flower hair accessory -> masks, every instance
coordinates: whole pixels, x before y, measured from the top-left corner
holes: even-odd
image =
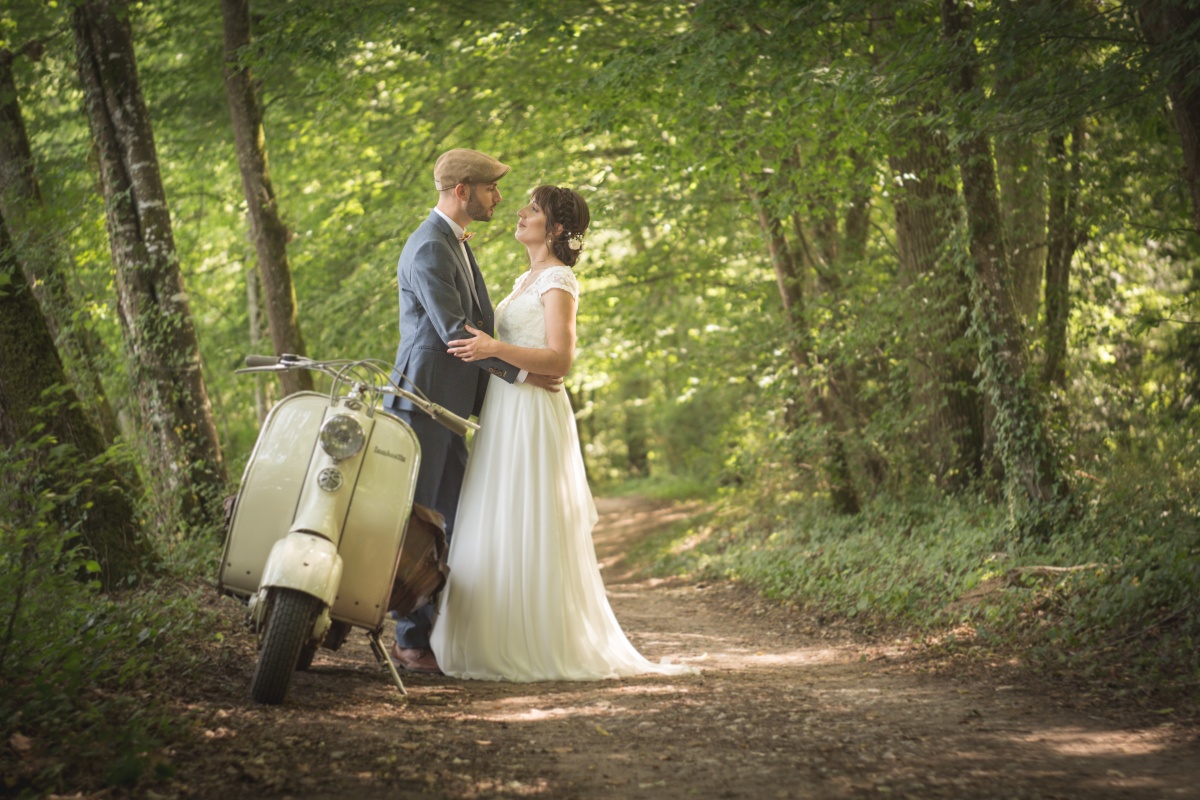
[[[583,245],[583,233],[573,233],[568,236],[567,241],[568,247],[573,251],[578,251],[582,249]]]

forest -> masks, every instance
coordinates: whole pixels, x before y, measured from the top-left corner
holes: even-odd
[[[186,639],[213,636],[206,608],[223,539],[224,499],[234,494],[267,410],[310,380],[234,374],[249,353],[392,361],[397,343],[397,259],[407,237],[435,203],[432,164],[449,147],[477,148],[511,165],[497,213],[472,242],[493,299],[504,297],[527,263],[514,234],[517,210],[540,183],[571,187],[588,199],[593,223],[579,267],[578,353],[566,382],[594,494],[704,500],[703,515],[647,544],[640,556],[661,573],[741,582],[797,613],[812,609],[870,631],[907,630],[934,647],[1012,651],[1031,667],[1065,670],[1160,707],[1196,709],[1200,674],[1200,5],[1192,0],[776,0],[423,2],[300,0],[6,0],[0,12],[0,697],[6,792],[140,785],[155,779],[147,744],[182,734],[145,704],[161,675],[186,664]],[[19,759],[30,741],[42,742],[36,769]]]

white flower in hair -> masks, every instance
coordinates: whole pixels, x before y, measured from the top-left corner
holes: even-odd
[[[574,233],[569,235],[567,240],[568,246],[572,251],[578,251],[582,249],[583,243],[583,233]]]

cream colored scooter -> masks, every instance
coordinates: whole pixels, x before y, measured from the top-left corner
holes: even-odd
[[[249,622],[259,635],[259,655],[250,693],[255,701],[274,705],[284,701],[294,671],[308,669],[319,646],[337,650],[353,627],[366,628],[373,652],[403,694],[405,687],[379,639],[387,613],[393,609],[403,616],[431,599],[446,581],[446,541],[439,514],[412,503],[420,461],[420,446],[409,425],[379,408],[385,394],[401,395],[459,435],[478,426],[390,382],[388,365],[377,360],[317,362],[300,356],[248,356],[242,373],[307,369],[332,377],[330,393],[296,392],[277,403],[264,422],[227,519],[227,535],[219,576],[219,591],[247,601]]]

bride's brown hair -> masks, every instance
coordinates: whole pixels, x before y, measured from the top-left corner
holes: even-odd
[[[549,247],[554,255],[568,266],[575,266],[581,253],[584,235],[590,222],[590,214],[587,203],[581,195],[571,189],[549,185],[540,185],[533,190],[531,200],[539,206],[546,218],[546,228]],[[557,236],[551,233],[558,224],[562,224],[562,230]]]

